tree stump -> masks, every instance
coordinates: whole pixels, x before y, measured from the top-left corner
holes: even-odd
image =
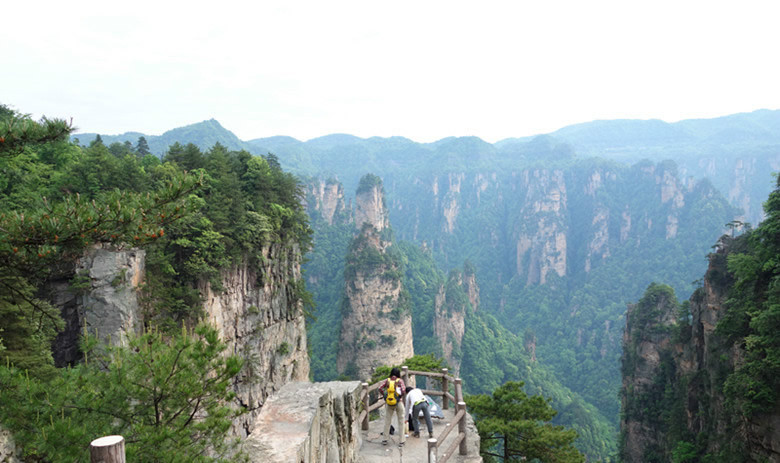
[[[90,445],[90,459],[91,463],[125,463],[125,446],[124,437],[117,435],[98,438],[92,441]]]

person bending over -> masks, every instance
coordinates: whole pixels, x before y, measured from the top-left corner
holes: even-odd
[[[422,410],[425,419],[428,431],[429,437],[433,439],[433,429],[431,417],[427,400],[425,396],[421,390],[410,386],[406,391],[405,405],[407,410],[410,410],[411,416],[410,428],[414,431],[414,437],[419,437],[419,414]]]

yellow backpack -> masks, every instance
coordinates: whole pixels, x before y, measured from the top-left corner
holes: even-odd
[[[396,384],[397,380],[392,380],[388,379],[387,388],[387,394],[385,400],[386,404],[392,406],[396,405],[398,400],[396,389]]]

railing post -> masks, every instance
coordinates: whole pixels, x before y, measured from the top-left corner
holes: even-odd
[[[428,446],[428,463],[436,463],[437,455],[437,439],[433,438],[427,440]]]
[[[401,371],[401,376],[404,384],[407,388],[410,385],[409,380],[409,372],[408,374],[409,369],[408,366],[402,366]]]
[[[93,440],[90,444],[90,459],[91,463],[125,463],[125,442],[123,437],[118,435],[111,435]]]
[[[461,439],[459,446],[459,451],[460,455],[467,455],[467,440],[465,435],[466,431],[466,417],[465,413],[466,405],[462,400],[457,403],[457,410],[459,413],[462,409],[464,412],[464,414],[461,418],[458,424],[458,431],[459,435],[463,435],[463,439]]]
[[[362,382],[363,404],[366,414],[361,424],[361,428],[365,431],[369,429],[369,411],[370,401],[368,389],[369,386],[367,382]]]
[[[442,368],[443,377],[442,378],[442,392],[444,393],[442,401],[442,407],[445,411],[449,409],[447,393],[448,393],[448,378],[447,380],[448,368]]]
[[[460,378],[456,378],[455,381],[455,399],[456,403],[463,401],[462,386],[462,379]]]

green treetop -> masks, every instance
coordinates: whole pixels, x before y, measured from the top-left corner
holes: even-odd
[[[538,395],[529,397],[523,390],[524,382],[507,382],[495,390],[492,395],[482,395],[468,396],[466,400],[470,412],[474,418],[481,438],[481,453],[487,462],[493,462],[497,458],[503,458],[503,462],[516,461],[567,462],[585,462],[585,457],[572,445],[577,436],[575,431],[552,425],[550,421],[557,413],[550,405],[548,400]]]

